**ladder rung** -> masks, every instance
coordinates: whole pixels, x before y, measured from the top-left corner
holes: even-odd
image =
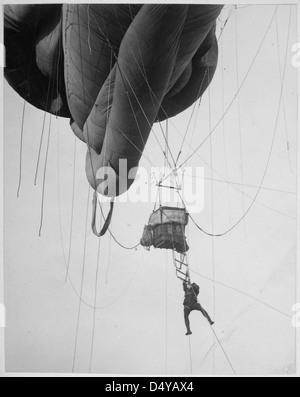
[[[186,263],[178,260],[175,260],[176,262],[182,265],[187,266],[188,266]]]
[[[186,276],[186,273],[184,273],[178,269],[177,268],[177,272],[185,276]]]

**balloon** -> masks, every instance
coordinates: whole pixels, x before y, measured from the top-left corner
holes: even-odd
[[[5,77],[14,89],[27,101],[38,108],[59,116],[71,118],[71,128],[76,136],[87,144],[86,173],[90,185],[101,194],[113,197],[124,193],[132,184],[145,146],[154,123],[172,117],[185,110],[201,97],[211,82],[217,66],[218,46],[215,34],[216,20],[222,9],[222,5],[189,5],[147,4],[143,5],[83,4],[67,4],[63,5],[11,5],[4,8],[4,24],[7,59]],[[126,180],[119,184],[121,177],[120,160],[126,160],[131,179],[125,175]],[[102,171],[111,168],[114,178],[107,178]],[[117,182],[117,187],[109,185]]]
[[[69,110],[64,84],[64,65],[63,60],[62,37],[61,5],[6,5],[4,8],[4,42],[6,50],[6,67],[4,71],[5,77],[8,82],[19,95],[32,105],[40,109],[62,117],[71,117]]]

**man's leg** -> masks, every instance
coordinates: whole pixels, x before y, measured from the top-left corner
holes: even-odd
[[[211,325],[215,324],[214,323],[207,312],[205,311],[199,303],[198,303],[193,306],[193,310],[195,310],[200,311],[203,315],[208,321],[210,324]]]
[[[186,306],[184,309],[184,315],[185,323],[187,330],[187,334],[185,335],[191,335],[192,333],[190,328],[190,324],[189,317],[191,311]]]

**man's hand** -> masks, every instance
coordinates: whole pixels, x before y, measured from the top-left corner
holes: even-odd
[[[186,281],[189,282],[190,282],[190,277],[189,270],[187,270],[186,273]]]

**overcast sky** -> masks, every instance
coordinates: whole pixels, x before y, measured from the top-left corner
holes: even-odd
[[[75,195],[70,274],[68,282],[64,281],[69,250],[75,139],[67,121],[52,119],[46,178],[42,237],[38,236],[40,224],[42,188],[47,138],[47,129],[43,145],[37,187],[33,184],[44,113],[26,105],[25,119],[21,198],[15,198],[18,185],[20,137],[23,101],[5,82],[4,89],[4,208],[5,300],[8,317],[6,333],[6,370],[17,372],[72,372],[82,272],[85,251],[85,276],[75,366],[76,372],[88,373],[91,351],[98,241],[90,229],[91,197],[89,201],[86,248],[85,237],[88,185],[85,175],[85,145],[76,140]],[[200,301],[216,320],[215,330],[237,374],[289,374],[295,372],[295,331],[288,316],[295,301],[296,233],[296,157],[297,111],[296,70],[288,61],[286,71],[284,90],[270,163],[257,201],[243,222],[225,237],[212,239],[190,225],[187,231],[193,280],[201,286]],[[190,340],[185,335],[182,304],[183,294],[181,283],[176,279],[171,254],[165,251],[123,250],[107,234],[101,241],[100,267],[92,367],[94,373],[136,374],[232,374],[231,368],[204,318],[197,312],[191,315],[193,335]],[[226,116],[213,135],[188,164],[192,167],[203,167],[205,174],[205,204],[203,213],[195,215],[195,219],[206,231],[220,233],[230,228],[249,208],[261,183],[272,144],[280,95],[291,6],[280,6],[265,41],[240,93],[240,128],[238,100],[234,102]],[[192,148],[199,146],[219,120],[237,91],[236,47],[236,19],[238,23],[238,47],[239,83],[243,81],[256,54],[275,11],[275,6],[249,6],[233,10],[220,42],[220,62],[213,82],[203,98],[194,133],[191,127],[187,140]],[[112,230],[118,240],[127,247],[138,243],[153,207],[153,203],[118,203],[114,212]],[[177,131],[184,136],[191,114],[192,108],[172,120],[169,133],[172,150],[177,154],[181,139]],[[164,166],[163,156],[154,137],[154,132],[162,140],[156,125],[144,153],[157,166]],[[296,40],[296,9],[292,13],[289,49]],[[218,23],[221,27],[232,8],[227,5]],[[144,156],[140,165],[150,170],[149,162]],[[187,158],[190,149],[187,143],[181,159]],[[213,278],[213,263],[217,285],[202,277]]]

